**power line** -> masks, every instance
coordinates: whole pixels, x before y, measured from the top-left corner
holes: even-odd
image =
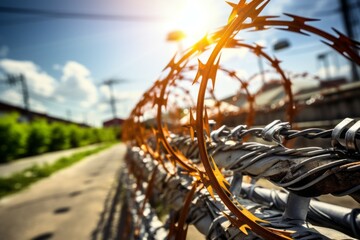
[[[50,104],[54,106],[69,109],[67,108],[76,109],[75,112],[82,112],[85,110],[79,106],[75,105],[76,104],[78,104],[78,102],[73,100],[66,99],[66,101],[69,101],[73,103],[73,104],[64,104],[51,97],[44,96],[30,89],[28,89],[28,91],[31,95],[31,99],[30,97],[29,100],[33,99],[34,100],[40,101],[41,103]],[[15,89],[17,90],[16,92],[20,94],[23,94],[18,91],[21,89]],[[94,111],[90,109],[86,111]],[[13,88],[12,88],[12,89],[16,90]]]
[[[39,95],[33,95],[32,93],[32,99],[33,99],[37,100],[43,103],[55,105],[55,106],[64,108],[69,109],[67,108],[78,109],[75,111],[80,112],[84,110],[83,108],[70,104],[72,105],[66,104],[66,105],[56,101],[50,98]]]
[[[34,23],[43,22],[55,19],[53,18],[46,18],[39,16],[35,16],[35,17],[28,18],[30,17],[24,18],[11,20],[3,21],[0,22],[0,26],[9,26],[23,24]]]
[[[51,96],[45,96],[32,89],[28,89],[28,91],[31,95],[31,98],[39,101],[43,103],[51,104],[55,105],[59,107],[77,109],[76,111],[80,111],[79,112],[84,110],[84,108],[77,106],[79,103],[79,101],[67,98],[64,99],[64,103],[60,102],[55,98]],[[112,105],[117,103],[120,102],[128,101],[130,99],[124,98],[116,98],[113,94],[113,97],[109,99],[111,100],[104,99],[99,101],[99,103],[102,102],[110,103]],[[6,81],[0,79],[0,89],[9,89],[8,85],[10,84]],[[113,84],[125,82],[127,80],[118,80],[112,79],[110,84],[112,85]],[[108,85],[109,80],[108,80],[103,83],[100,84],[104,85],[102,84]],[[86,111],[96,111],[91,109],[89,110]],[[113,109],[115,108],[115,104],[112,108]],[[18,90],[17,92],[21,94]],[[19,90],[21,89],[16,89]],[[68,104],[70,103],[71,105]]]
[[[34,9],[24,8],[12,7],[0,6],[0,12],[10,14],[36,15],[45,17],[56,18],[84,19],[94,20],[113,21],[146,21],[144,22],[153,21],[162,21],[166,19],[164,17],[154,16],[147,16],[125,15],[118,15],[100,14],[73,12],[57,11],[41,9]]]

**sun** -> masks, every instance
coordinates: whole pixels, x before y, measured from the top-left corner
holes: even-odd
[[[187,0],[183,5],[183,7],[177,12],[171,25],[172,29],[174,30],[183,32],[185,36],[183,40],[182,40],[185,47],[190,46],[202,38],[207,33],[213,29],[219,21],[219,14],[213,4],[209,4],[209,0]]]

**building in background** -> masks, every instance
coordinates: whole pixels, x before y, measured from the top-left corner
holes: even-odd
[[[121,127],[123,123],[126,120],[119,118],[114,118],[103,122],[103,127]]]
[[[58,122],[68,124],[72,124],[77,125],[81,127],[88,127],[90,126],[84,123],[80,123],[71,121],[65,119],[52,116],[48,115],[45,113],[41,113],[33,111],[30,110],[30,111],[18,106],[12,105],[8,103],[2,102],[0,102],[0,117],[4,115],[14,113],[18,113],[19,115],[19,121],[24,122],[31,121],[38,118],[47,119],[45,120],[49,123]]]

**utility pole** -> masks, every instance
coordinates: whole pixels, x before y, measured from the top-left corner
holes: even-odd
[[[318,60],[323,62],[324,64],[324,71],[325,77],[324,75],[324,80],[330,80],[331,76],[330,71],[330,65],[328,60],[328,56],[330,52],[326,52],[319,54],[317,57]]]
[[[263,66],[262,57],[260,56],[258,56],[258,64],[260,73],[261,79],[263,86],[264,88],[266,83],[264,68]]]
[[[354,32],[352,27],[353,21],[352,23],[351,15],[350,10],[351,12],[350,1],[348,0],[339,0],[342,16],[345,28],[346,34],[350,39],[354,39]],[[353,62],[351,62],[351,73],[352,81],[359,81],[359,74],[357,70],[357,65]]]
[[[31,119],[30,113],[29,94],[28,87],[25,76],[22,74],[18,75],[8,74],[7,76],[7,80],[8,84],[13,85],[17,85],[15,84],[20,83],[22,89],[23,101],[25,112],[27,119],[29,122]]]
[[[26,110],[28,115],[29,115],[30,111],[29,97],[29,93],[27,83],[25,78],[24,75],[20,74],[19,79],[20,82],[22,87],[23,100],[25,109]]]
[[[112,111],[113,117],[113,119],[116,119],[117,116],[116,101],[114,96],[113,87],[114,84],[118,84],[122,82],[124,82],[124,80],[118,79],[108,79],[103,82],[103,84],[108,86],[110,93],[110,106]]]

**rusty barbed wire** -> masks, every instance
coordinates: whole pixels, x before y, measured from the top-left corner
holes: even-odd
[[[261,177],[270,177],[269,172],[273,172],[272,166],[281,162],[271,180],[292,191],[302,193],[335,174],[354,172],[358,175],[359,123],[349,120],[332,130],[315,129],[291,130],[290,126],[297,112],[297,108],[291,86],[293,77],[282,69],[278,59],[269,55],[261,45],[247,43],[236,37],[244,30],[266,31],[270,29],[278,29],[310,36],[314,35],[320,37],[322,42],[332,48],[346,58],[360,64],[360,58],[357,51],[360,47],[360,43],[353,41],[334,29],[335,35],[330,34],[307,23],[317,20],[285,13],[287,19],[271,16],[259,16],[270,0],[255,0],[249,1],[241,0],[237,3],[229,3],[232,8],[228,24],[206,35],[191,47],[180,54],[176,54],[164,68],[163,74],[144,94],[131,113],[123,128],[123,138],[143,151],[151,156],[150,161],[156,161],[171,177],[181,173],[181,177],[190,178],[191,192],[201,188],[207,189],[212,197],[221,202],[230,214],[223,213],[228,220],[244,234],[250,230],[265,239],[290,239],[294,232],[288,232],[261,224],[265,221],[251,213],[234,198],[229,190],[229,184],[219,167],[234,171]],[[285,117],[288,123],[276,121],[262,128],[245,129],[243,125],[232,129],[224,127],[214,131],[210,128],[219,127],[210,123],[210,117],[217,119],[217,124],[221,124],[224,114],[214,93],[219,71],[240,83],[239,92],[245,92],[248,108],[239,110],[238,114],[247,114],[246,124],[250,126],[254,124],[257,108],[255,103],[258,95],[249,91],[248,87],[251,82],[241,79],[234,70],[230,70],[221,64],[221,51],[226,48],[231,49],[247,48],[253,55],[264,60],[278,76],[286,97],[281,104],[272,108],[279,109],[285,107]],[[301,137],[310,139],[321,138],[331,138],[333,149],[312,148],[288,149],[283,146],[283,141]],[[177,232],[184,238],[183,228],[176,227],[185,223],[185,215],[173,219],[171,234]],[[179,119],[185,107],[189,108],[187,133],[179,127]],[[226,166],[219,159],[216,154],[232,154],[236,151],[240,156]],[[218,109],[217,113],[210,116],[205,98],[209,92],[215,102],[214,107]],[[272,146],[246,141],[248,136],[256,137],[276,144]],[[337,193],[352,194],[358,190],[356,187],[352,188],[343,183],[343,188],[335,189]],[[192,87],[189,83],[198,84],[199,88],[196,102],[191,95]],[[210,54],[205,63],[199,60],[195,66],[192,61],[206,52]],[[186,212],[193,194],[189,194],[183,212]],[[130,171],[140,181],[151,181],[139,175],[136,176],[136,171]],[[321,166],[313,167],[312,163],[316,163],[326,161]],[[289,166],[293,166],[290,176],[286,175]],[[311,192],[322,191],[327,192],[331,191],[315,188]],[[225,143],[229,140],[240,143],[229,145]],[[269,167],[260,174],[261,165]],[[175,119],[170,122],[165,121],[166,117]],[[309,175],[319,175],[311,180]],[[169,112],[169,101],[172,101],[172,106]],[[270,159],[279,158],[270,163]],[[174,102],[173,98],[181,100]],[[143,202],[141,209],[146,206]],[[137,214],[144,214],[142,210]],[[193,158],[200,160],[195,162]],[[350,158],[347,154],[352,154]]]

